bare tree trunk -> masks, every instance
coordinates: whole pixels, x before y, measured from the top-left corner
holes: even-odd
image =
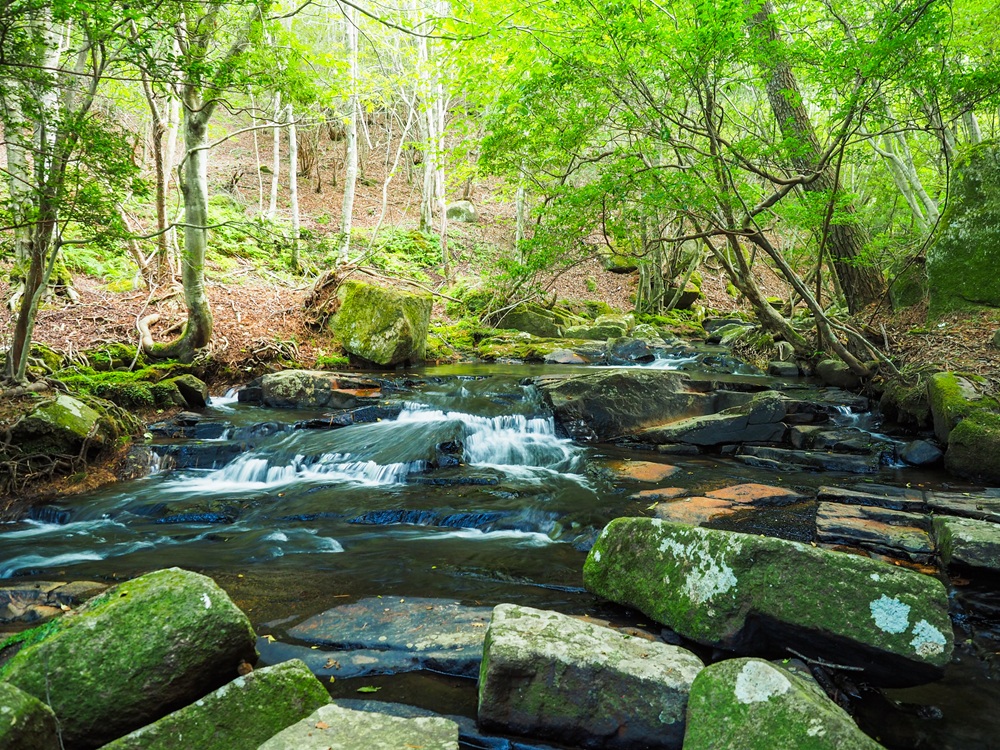
[[[291,265],[294,270],[300,270],[299,246],[300,230],[300,217],[298,197],[298,145],[297,130],[294,117],[293,105],[289,103],[286,112],[288,124],[289,150],[289,192],[292,226],[291,249]]]
[[[796,169],[803,172],[820,171],[819,177],[803,187],[808,192],[820,193],[834,200],[838,187],[834,173],[828,165],[822,163],[822,150],[803,101],[797,81],[788,62],[777,52],[780,39],[772,0],[767,0],[754,18],[754,30],[758,37],[769,42],[768,56],[762,56],[767,73],[766,92],[774,114],[784,137],[795,142],[796,148],[790,158]],[[847,302],[849,310],[853,313],[880,299],[884,289],[884,281],[881,272],[863,259],[866,241],[865,233],[856,224],[837,221],[830,224],[826,243]],[[841,212],[850,215],[854,213],[853,205],[841,206]]]
[[[272,169],[269,206],[266,216],[268,220],[274,220],[276,216],[280,173],[280,147],[281,131],[280,122],[281,118],[280,93],[276,93],[274,103],[274,126],[272,130]]]
[[[351,239],[353,211],[356,185],[358,174],[358,99],[357,94],[358,72],[358,30],[356,24],[356,11],[349,6],[344,9],[349,59],[351,92],[349,98],[349,116],[346,128],[346,170],[341,222],[342,241],[338,254],[338,264],[344,265],[348,262]]]

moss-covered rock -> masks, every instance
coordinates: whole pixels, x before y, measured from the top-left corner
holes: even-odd
[[[893,275],[889,288],[890,301],[893,309],[897,310],[919,304],[926,298],[928,291],[928,284],[924,258],[911,259]]]
[[[477,347],[476,351],[481,358],[488,361],[544,362],[550,354],[566,349],[593,346],[592,342],[583,339],[577,340],[557,338],[553,339],[539,338],[526,333],[518,334],[500,334],[483,339]]]
[[[280,732],[260,746],[259,750],[402,750],[409,748],[424,750],[458,750],[458,725],[451,720],[435,716],[418,716],[407,718],[371,711],[361,711],[330,704],[318,709],[310,716]]]
[[[59,370],[63,364],[63,355],[44,344],[35,342],[31,344],[29,355],[29,371],[44,376],[49,375]]]
[[[743,750],[878,750],[881,746],[862,732],[847,713],[828,698],[814,681],[761,659],[737,658],[714,664],[703,670],[694,681],[688,704],[687,715],[688,727],[683,750],[713,750],[719,748],[739,748]]]
[[[524,304],[516,307],[504,313],[495,323],[498,328],[514,329],[542,338],[557,338],[561,336],[565,318],[551,310],[532,304]]]
[[[941,229],[937,240],[928,250],[926,264],[930,295],[930,311],[933,316],[953,310],[979,305],[1000,307],[1000,274],[995,273],[1000,264],[1000,146],[994,142],[987,142],[971,148],[959,157],[953,166],[948,206],[941,220]]]
[[[950,432],[945,457],[945,467],[950,473],[988,483],[1000,483],[1000,414],[985,406],[976,410],[957,424]]]
[[[899,378],[894,378],[883,383],[883,392],[879,402],[879,410],[888,418],[902,425],[916,429],[923,429],[931,425],[931,418],[930,404],[926,385],[921,382],[917,383],[905,381]]]
[[[0,750],[61,750],[55,716],[50,708],[41,701],[8,683],[0,682]]]
[[[380,384],[374,380],[353,375],[333,372],[309,370],[287,370],[276,373],[269,373],[254,381],[245,390],[252,392],[259,387],[261,405],[282,408],[320,408],[327,407],[339,409],[352,408],[372,403],[381,396]]]
[[[941,560],[944,565],[950,567],[953,563],[1000,572],[1000,525],[985,520],[937,515],[933,521],[934,534]]]
[[[564,329],[562,333],[566,338],[588,340],[605,340],[623,337],[627,334],[627,329],[621,326],[610,323],[599,324],[598,323],[570,326]]]
[[[144,367],[146,363],[145,355],[133,345],[118,343],[108,343],[92,349],[85,350],[81,352],[92,369],[98,372],[105,372],[115,370],[125,370],[130,369],[134,366],[140,369]]]
[[[807,655],[863,668],[863,679],[879,684],[913,684],[936,677],[949,660],[954,643],[945,587],[937,579],[870,559],[817,548],[785,540],[713,530],[643,518],[620,518],[609,523],[591,551],[584,566],[584,582],[590,591],[640,611],[685,636],[704,644],[742,650],[774,649],[779,654],[789,647]]]
[[[927,380],[927,393],[935,434],[942,443],[947,442],[951,431],[961,420],[977,409],[973,402],[982,400],[982,395],[972,379],[952,372],[939,372],[934,374]]]
[[[175,387],[188,408],[200,409],[207,406],[209,397],[208,387],[203,381],[191,374],[185,374],[170,379],[159,385],[167,384]]]
[[[50,622],[0,669],[0,678],[48,704],[55,711],[67,747],[96,748],[191,702],[234,678],[241,661],[256,661],[255,636],[247,618],[209,577],[174,568],[157,571],[121,584],[92,599],[72,616]]]
[[[478,721],[481,727],[517,734],[550,737],[573,746],[612,748],[681,748],[684,735],[684,715],[690,686],[704,664],[684,648],[632,637],[611,629],[554,612],[507,604],[496,606],[487,632],[479,683]]]
[[[282,730],[305,718],[330,701],[328,692],[301,660],[294,660],[255,671],[235,679],[199,700],[180,709],[105,746],[104,750],[177,750],[179,741],[186,747],[201,750],[232,750],[236,748],[255,748]]]
[[[432,302],[430,294],[420,294],[399,289],[391,289],[348,279],[337,290],[340,306],[331,323],[332,329],[348,353],[365,361],[387,367],[405,363],[417,363],[424,359]]]
[[[99,412],[78,399],[65,394],[59,395],[40,404],[14,426],[11,432],[14,443],[27,454],[79,455],[86,445],[88,455],[94,455],[117,435]]]

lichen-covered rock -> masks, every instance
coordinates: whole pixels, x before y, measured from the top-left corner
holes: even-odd
[[[934,516],[933,527],[942,563],[947,566],[956,563],[1000,572],[1000,525],[987,521],[973,519],[944,516]]]
[[[495,608],[487,634],[479,686],[478,722],[483,728],[554,739],[573,746],[612,748],[680,748],[684,737],[684,714],[690,685],[704,665],[695,655],[679,647],[627,636],[611,629],[556,613],[503,603]]]
[[[176,750],[179,745],[200,750],[232,750],[236,748],[255,748],[282,730],[309,716],[317,709],[329,703],[329,694],[304,663],[298,659],[254,671],[239,677],[198,700],[105,746],[104,750]]]
[[[157,571],[120,584],[89,601],[75,615],[51,621],[0,669],[0,678],[45,702],[54,710],[67,746],[95,748],[187,704],[235,677],[240,662],[256,660],[255,636],[247,618],[209,577],[174,568]]]
[[[552,405],[557,423],[572,437],[579,440],[605,440],[635,433],[642,429],[709,412],[712,406],[711,396],[691,389],[689,379],[681,373],[659,370],[607,370],[555,381],[541,381],[537,384]]]
[[[0,682],[0,750],[60,750],[61,746],[55,716],[50,708],[41,701],[8,683]]]
[[[656,444],[679,443],[706,446],[747,442],[781,442],[787,429],[782,422],[786,415],[786,405],[779,393],[767,391],[756,395],[747,403],[726,409],[718,413],[685,419],[666,426],[644,430],[636,436],[639,440]]]
[[[288,727],[260,745],[259,750],[403,750],[407,748],[419,748],[423,750],[458,750],[458,726],[452,721],[437,717],[402,718],[380,713],[354,710],[331,704],[318,709],[308,717]]]
[[[240,392],[240,401],[249,400],[256,395],[260,403],[265,406],[288,408],[324,408],[348,409],[376,402],[381,395],[380,384],[367,378],[318,370],[286,370],[265,375]],[[244,400],[243,391],[248,392]]]
[[[114,434],[109,427],[109,422],[96,410],[74,397],[64,394],[59,394],[54,398],[42,403],[12,428],[12,442],[26,453],[36,453],[52,455],[78,455],[86,443],[90,447],[89,454],[99,451]]]
[[[465,200],[461,200],[449,204],[446,209],[446,217],[450,220],[462,223],[476,223],[478,220],[478,213],[476,207],[471,201]]]
[[[605,340],[617,338],[625,336],[627,331],[624,327],[614,324],[609,323],[605,324],[595,324],[597,323],[571,326],[566,327],[562,332],[563,337],[587,340]]]
[[[866,558],[821,549],[785,540],[707,529],[644,518],[619,518],[608,524],[590,552],[584,567],[584,581],[588,590],[640,611],[684,636],[705,644],[742,651],[771,647],[782,651],[791,647],[804,654],[862,668],[864,680],[885,685],[913,684],[937,677],[951,656],[953,637],[945,588],[937,579]]]
[[[1000,264],[1000,148],[994,142],[985,142],[968,150],[954,163],[947,210],[942,217],[938,240],[928,249],[926,265],[930,294],[930,313],[935,315],[976,305],[1000,306],[1000,274],[995,273]]]
[[[740,658],[716,663],[703,670],[694,681],[688,704],[687,717],[688,727],[683,750],[714,750],[722,748],[739,748],[743,750],[878,750],[881,746],[861,731],[846,712],[830,700],[812,680],[797,675],[772,663],[758,659]]]
[[[339,285],[337,295],[341,304],[332,321],[332,327],[347,352],[368,362],[383,366],[421,362],[424,357],[432,303],[430,295],[395,289],[391,289],[348,279]]]

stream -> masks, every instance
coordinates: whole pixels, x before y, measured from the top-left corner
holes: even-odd
[[[29,518],[0,526],[0,579],[112,581],[176,565],[212,576],[248,614],[258,633],[291,643],[290,627],[332,607],[370,597],[437,597],[479,607],[509,602],[574,614],[587,614],[660,633],[639,615],[590,595],[582,586],[582,565],[590,545],[607,522],[622,515],[649,515],[649,502],[632,495],[651,486],[619,480],[604,467],[622,458],[669,462],[682,470],[661,483],[700,493],[743,482],[778,484],[814,494],[819,485],[859,482],[859,477],[828,472],[777,472],[754,468],[719,455],[670,456],[607,445],[581,445],[562,437],[530,377],[588,370],[571,366],[459,365],[408,371],[377,421],[319,430],[324,410],[276,409],[240,403],[234,395],[214,398],[193,430],[151,436],[151,474],[34,509]],[[991,748],[1000,744],[997,673],[988,655],[1000,652],[1000,598],[996,582],[971,575],[950,585],[956,624],[956,656],[942,681],[912,689],[876,691],[859,687],[853,701],[860,725],[889,748]],[[424,671],[340,680],[328,686],[335,697],[355,698],[358,686],[377,686],[379,699],[413,704],[445,713],[476,716],[475,681]],[[811,542],[816,505],[812,502],[714,522],[719,527]],[[890,465],[866,479],[884,484],[956,488],[942,472]],[[876,435],[882,429],[876,415],[851,415],[846,409],[842,422]],[[653,363],[671,370],[691,359]],[[706,660],[721,656],[687,643]]]

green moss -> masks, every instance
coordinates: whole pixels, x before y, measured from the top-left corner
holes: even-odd
[[[706,334],[697,313],[691,310],[672,310],[659,314],[643,314],[637,315],[637,322],[650,324],[674,336],[703,338]]]
[[[945,459],[946,469],[951,473],[991,483],[1000,482],[1000,415],[992,408],[980,407],[960,421],[950,432]]]
[[[349,356],[342,352],[327,354],[321,354],[317,357],[315,365],[316,369],[331,370],[341,368],[350,364]]]
[[[481,358],[490,361],[509,361],[542,362],[546,356],[555,351],[572,347],[575,345],[586,346],[589,342],[570,339],[553,339],[530,337],[523,334],[501,334],[482,340],[477,347],[477,352]]]
[[[390,366],[406,362],[420,362],[424,357],[432,302],[430,296],[397,289],[389,289],[348,279],[340,285],[336,294],[342,303],[332,322],[332,330],[349,353],[377,365]]]
[[[892,378],[883,385],[883,394],[880,401],[880,410],[901,424],[919,429],[926,427],[931,423],[931,412],[927,386],[922,381],[908,382],[900,378]]]
[[[112,370],[133,368],[133,364],[140,369],[144,367],[146,363],[145,355],[137,351],[137,346],[119,343],[109,343],[93,349],[85,350],[81,353],[94,371],[105,372]]]
[[[128,409],[138,409],[170,406],[183,404],[175,385],[161,384],[165,380],[184,374],[189,367],[167,363],[148,366],[136,371],[118,370],[99,371],[91,368],[74,367],[59,371],[56,377],[74,392],[96,396]]]

